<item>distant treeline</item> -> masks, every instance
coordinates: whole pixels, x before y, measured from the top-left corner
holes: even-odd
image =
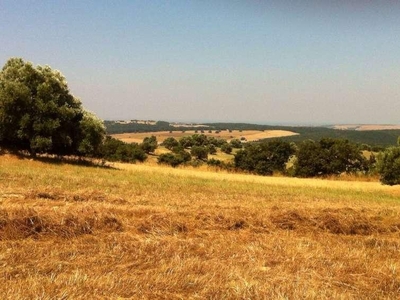
[[[379,130],[367,131],[345,130],[340,130],[328,128],[320,127],[289,127],[284,130],[294,131],[300,134],[297,136],[283,137],[282,139],[286,141],[295,142],[301,142],[307,140],[319,140],[325,138],[345,139],[358,144],[364,144],[369,145],[373,147],[383,147],[394,146],[397,144],[397,140],[400,135],[400,130]]]
[[[130,133],[135,132],[149,132],[164,131],[168,131],[176,129],[175,127],[171,126],[169,122],[161,121],[156,122],[154,125],[149,124],[145,124],[133,122],[129,123],[120,123],[116,121],[104,121],[105,127],[106,125],[106,130],[108,134]]]
[[[367,131],[345,130],[340,130],[324,127],[317,127],[277,126],[242,123],[205,123],[203,127],[194,126],[180,127],[175,127],[164,121],[159,121],[152,125],[151,124],[129,123],[125,124],[114,121],[105,121],[106,130],[108,134],[139,132],[175,131],[204,130],[285,130],[298,133],[299,135],[280,138],[286,141],[299,143],[305,140],[319,140],[323,138],[327,138],[346,139],[354,143],[369,145],[373,147],[386,147],[396,145],[398,137],[400,136],[400,130],[381,130]]]

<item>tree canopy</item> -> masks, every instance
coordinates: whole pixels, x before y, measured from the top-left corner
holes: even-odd
[[[235,155],[234,161],[237,168],[254,173],[262,175],[272,175],[274,171],[284,172],[286,164],[290,157],[294,154],[295,150],[290,143],[279,140],[274,140],[269,142],[256,143],[247,145],[243,150],[239,150]]]
[[[400,138],[398,138],[398,147],[391,147],[387,149],[383,152],[379,154],[378,158],[377,169],[378,173],[380,176],[380,180],[383,184],[390,185],[396,185],[400,184]]]
[[[102,122],[94,115],[85,111],[79,99],[75,98],[70,92],[65,77],[58,71],[52,69],[48,66],[35,66],[31,63],[25,61],[21,58],[10,58],[0,72],[0,146],[15,148],[19,150],[28,150],[31,154],[42,153],[51,153],[61,155],[73,154],[82,155],[90,155],[95,154],[105,135],[105,128]]]
[[[338,175],[342,173],[353,173],[359,171],[368,171],[368,162],[361,152],[358,146],[347,141],[349,140],[325,138],[317,142],[310,140],[300,143],[297,153],[297,159],[294,165],[295,171],[295,176],[304,177],[309,177],[329,175]]]

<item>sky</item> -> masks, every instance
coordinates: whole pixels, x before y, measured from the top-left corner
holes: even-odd
[[[346,0],[297,0],[244,0],[150,1],[144,0],[88,1],[64,0],[38,1],[0,0],[0,63],[2,67],[10,57],[20,57],[37,65],[48,65],[60,71],[66,77],[71,92],[82,101],[84,107],[106,120],[126,120],[137,119],[185,122],[240,122],[270,124],[400,124],[400,1]]]

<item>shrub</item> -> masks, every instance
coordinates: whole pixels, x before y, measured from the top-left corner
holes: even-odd
[[[207,146],[208,153],[213,155],[217,153],[217,148],[212,144],[211,144]]]
[[[157,140],[155,136],[150,136],[152,137],[145,137],[141,145],[140,145],[144,152],[148,153],[146,154],[153,153],[157,149],[158,145],[158,144]]]
[[[207,165],[221,167],[223,164],[224,163],[220,160],[212,158],[213,159],[209,159],[207,162]]]
[[[400,184],[400,147],[392,147],[378,155],[377,167],[377,171],[380,176],[380,180],[383,184],[390,185],[395,185]]]
[[[295,151],[294,147],[290,143],[278,140],[265,143],[256,143],[248,144],[243,150],[239,150],[235,155],[234,161],[236,168],[258,174],[263,175],[272,175],[274,171],[285,172],[286,163]]]
[[[189,148],[193,146],[193,141],[192,137],[188,136],[187,137],[183,137],[179,140],[179,144],[184,148]]]
[[[360,171],[368,171],[368,162],[361,152],[357,145],[351,143],[347,140],[326,138],[316,142],[310,140],[302,142],[299,146],[296,161],[294,165],[295,171],[295,176],[304,177],[309,177],[331,175],[338,175],[345,172],[348,173],[354,173]]]
[[[194,157],[199,160],[206,160],[208,157],[208,149],[206,147],[202,146],[193,146],[191,149],[190,154]]]
[[[139,145],[135,143],[129,144],[111,137],[107,136],[104,142],[100,147],[98,157],[110,161],[134,162],[139,161],[143,162],[147,157],[145,153]]]
[[[169,153],[161,154],[158,158],[158,163],[161,164],[167,164],[173,166],[171,167],[176,167],[179,165],[189,162],[191,159],[191,155],[187,152],[180,146],[177,146],[172,149],[173,153]]]
[[[170,137],[166,138],[163,142],[162,145],[169,150],[171,150],[175,147],[179,145],[179,143],[176,139],[172,137]]]
[[[232,147],[233,148],[239,149],[243,147],[243,146],[240,140],[238,139],[232,139],[230,142],[230,144]]]
[[[225,143],[221,145],[221,151],[227,154],[231,154],[232,152],[232,146],[230,144],[226,143]]]

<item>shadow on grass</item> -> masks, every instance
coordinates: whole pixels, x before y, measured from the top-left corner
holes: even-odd
[[[10,154],[15,156],[19,159],[24,160],[22,159],[27,159],[55,165],[60,165],[65,164],[97,168],[112,169],[116,170],[117,168],[113,167],[110,163],[102,159],[73,156],[61,156],[49,154],[40,154],[33,157],[29,152],[25,151],[19,151],[11,149],[0,148],[0,156],[3,155]]]
[[[41,155],[34,157],[30,156],[26,157],[31,159],[45,163],[59,165],[67,164],[88,167],[100,168],[109,169],[116,169],[116,168],[110,165],[106,161],[99,159],[87,158],[79,157],[61,156],[57,156]]]

